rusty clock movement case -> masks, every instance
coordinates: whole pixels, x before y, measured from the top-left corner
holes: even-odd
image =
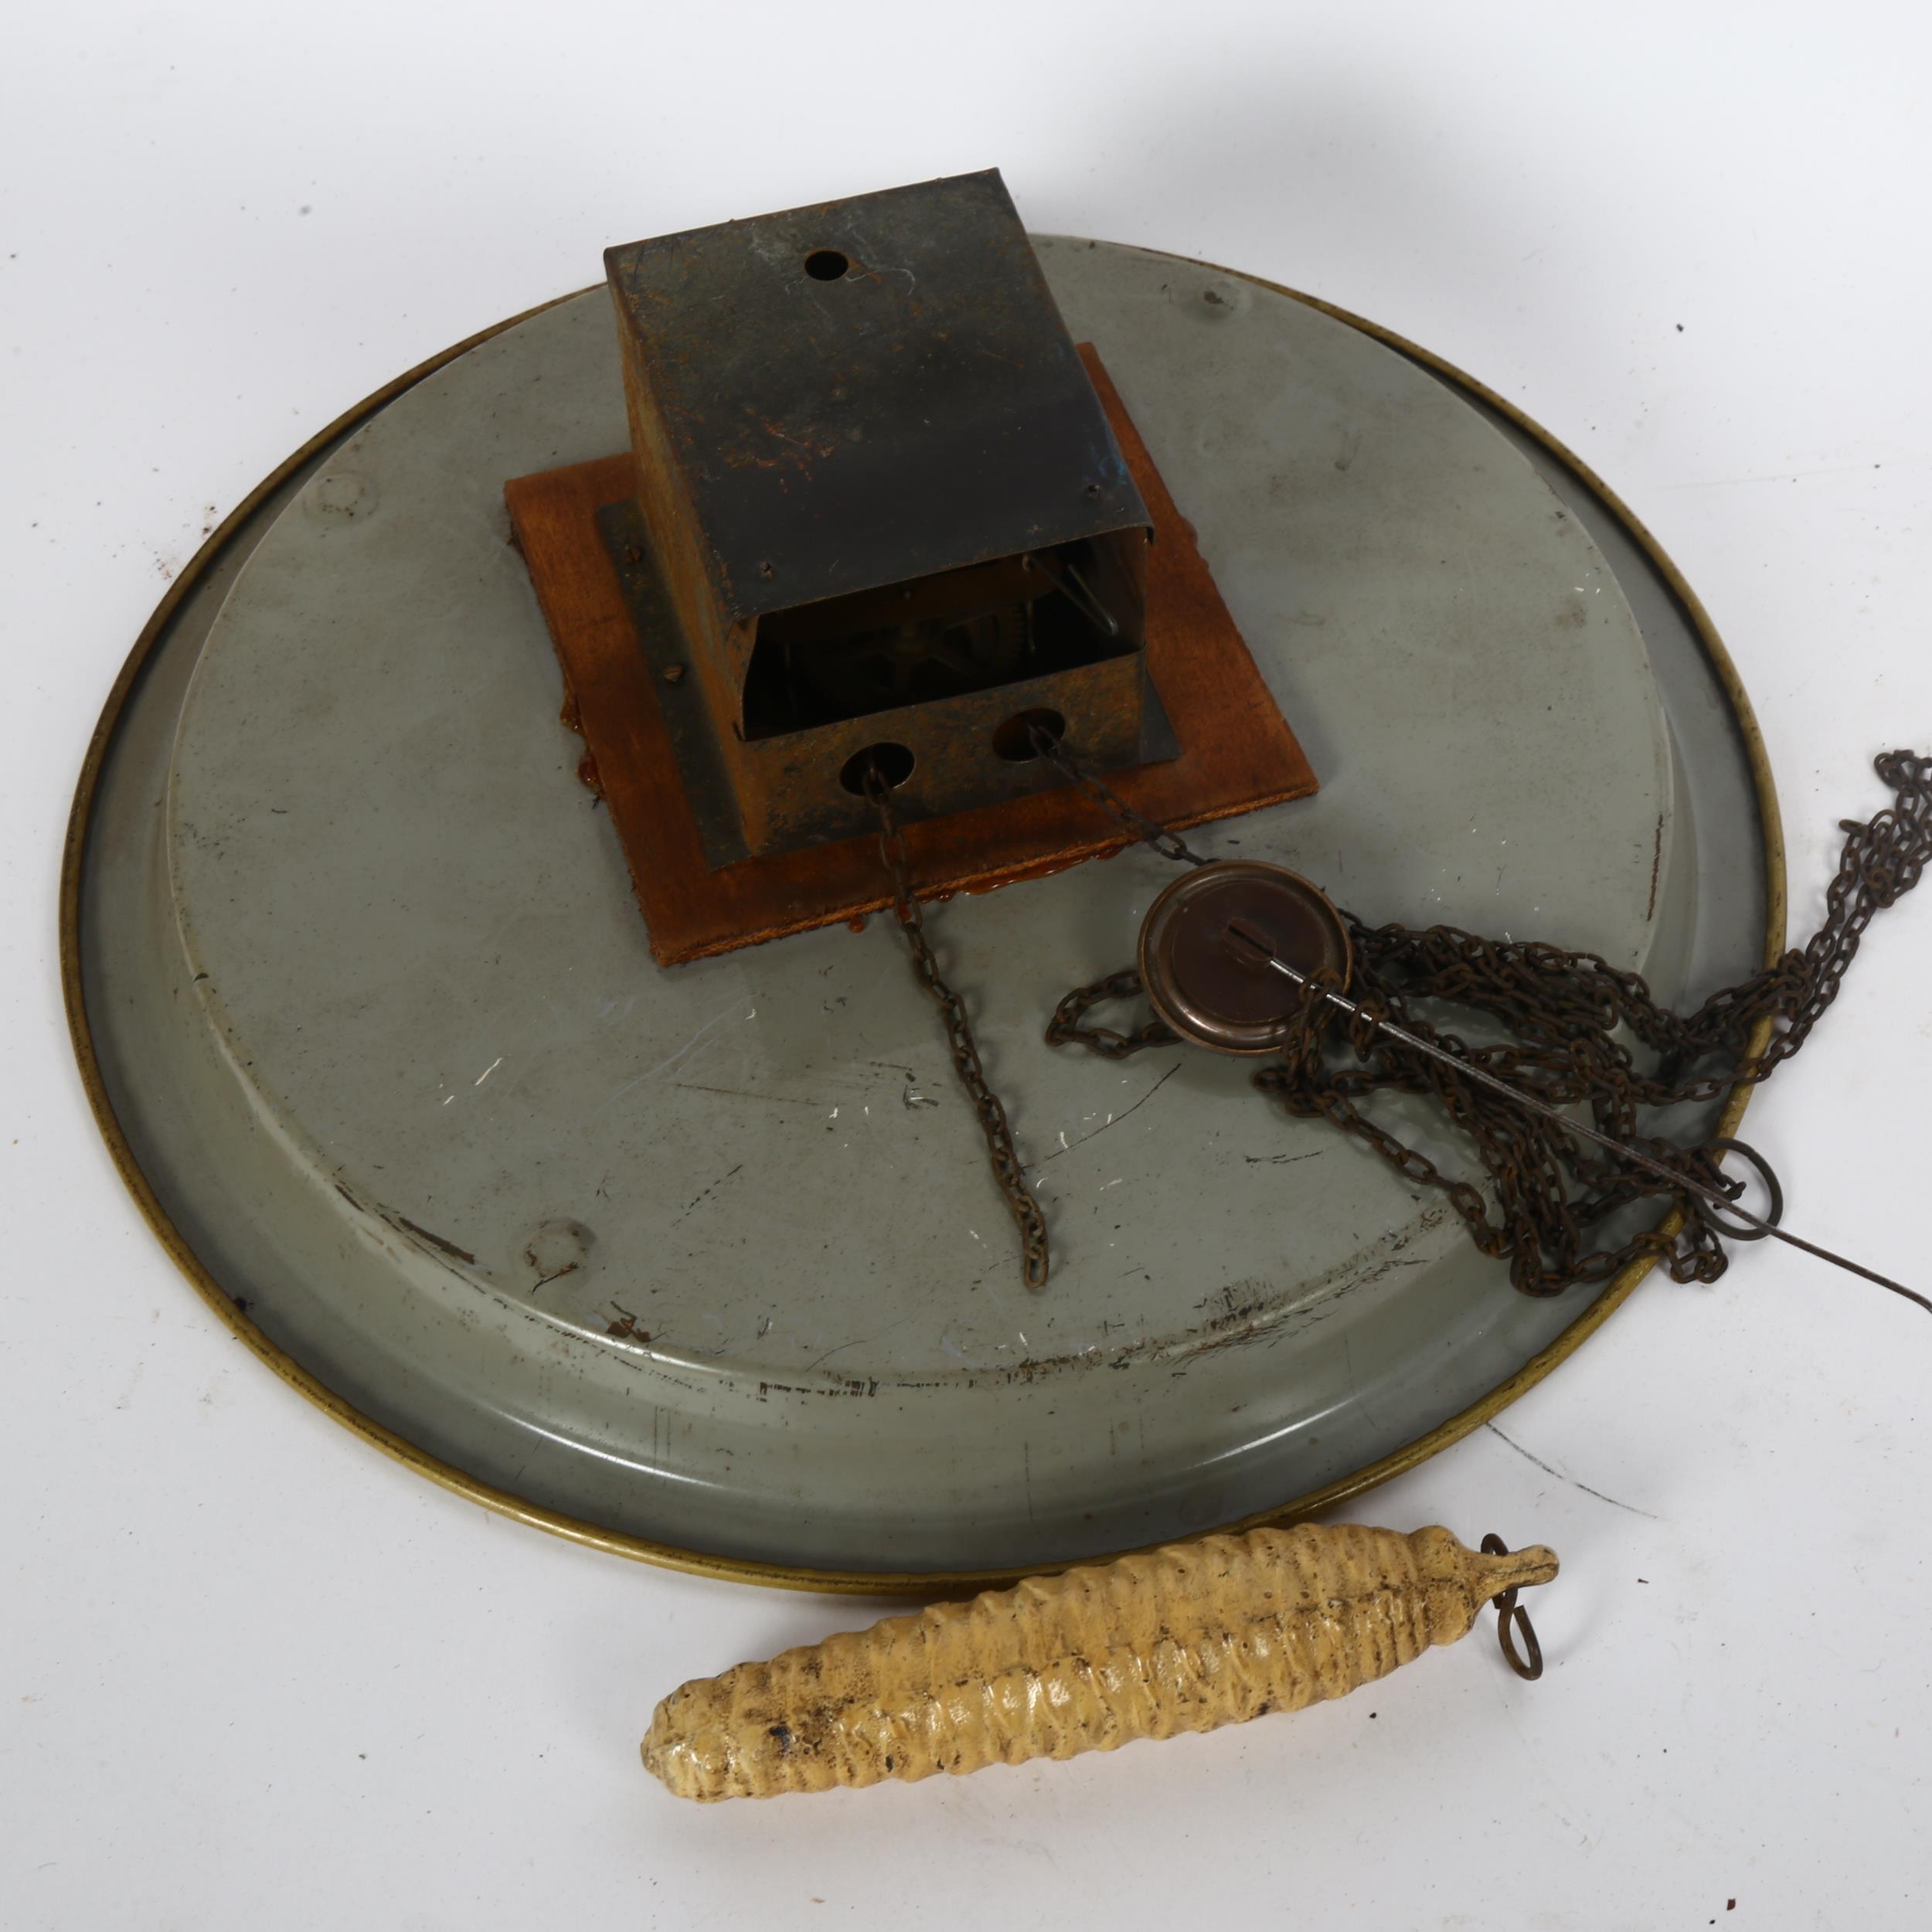
[[[629,459],[514,480],[506,495],[569,683],[568,715],[589,742],[590,776],[618,819],[657,957],[668,964],[873,910],[885,903],[869,850],[829,856],[817,849],[876,832],[862,774],[876,767],[913,833],[921,883],[941,891],[984,886],[1118,848],[1032,741],[1042,728],[1169,822],[1189,824],[1311,792],[1315,782],[1097,358],[1076,349],[998,172],[988,171],[621,246],[607,251],[631,438]]]

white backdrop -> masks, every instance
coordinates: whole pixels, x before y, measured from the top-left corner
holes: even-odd
[[[1565,1569],[1534,1607],[1552,1668],[1534,1687],[1509,1678],[1483,1634],[1339,1705],[1157,1749],[773,1806],[679,1807],[643,1777],[634,1745],[655,1699],[682,1679],[838,1628],[855,1607],[652,1573],[494,1519],[365,1449],[250,1360],[174,1273],[114,1178],[83,1105],[60,1019],[53,922],[59,838],[82,750],[122,654],[206,526],[326,420],[406,366],[491,321],[597,277],[607,243],[993,163],[1032,224],[1199,254],[1315,292],[1399,330],[1489,382],[1570,443],[1644,516],[1707,600],[1757,703],[1783,794],[1798,936],[1815,922],[1845,813],[1876,808],[1872,752],[1932,742],[1926,562],[1932,530],[1928,15],[1919,5],[1094,4],[498,5],[97,4],[12,16],[0,74],[0,707],[5,1078],[0,1087],[0,1923],[22,1927],[821,1926],[883,1910],[910,1924],[1260,1923],[1402,1927],[1919,1927],[1929,1921],[1927,1390],[1932,1323],[1903,1303],[1785,1251],[1751,1251],[1711,1291],[1654,1281],[1567,1366],[1488,1430],[1356,1506],[1370,1520],[1549,1541]],[[1924,1087],[1932,1069],[1932,889],[1876,928],[1843,1005],[1753,1110],[1748,1128],[1791,1183],[1792,1225],[1924,1285]]]

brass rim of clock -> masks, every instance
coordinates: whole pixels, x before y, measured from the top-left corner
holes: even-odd
[[[107,750],[139,674],[187,594],[267,497],[293,473],[408,388],[491,338],[585,291],[577,291],[505,318],[411,369],[344,413],[289,457],[223,520],[177,577],[138,636],[114,682],[84,757],[66,833],[60,896],[60,949],[64,1004],[83,1087],[111,1155],[140,1210],[173,1260],[228,1329],[284,1381],[366,1442],[447,1489],[502,1515],[590,1547],[685,1573],[793,1590],[875,1595],[944,1595],[1067,1566],[1042,1563],[1000,1570],[906,1573],[816,1570],[725,1556],[621,1534],[533,1504],[431,1455],[356,1410],[260,1332],[208,1271],[164,1209],[136,1158],[110,1101],[93,1040],[80,964],[80,893],[93,805]],[[1653,536],[1594,471],[1506,399],[1437,355],[1338,305],[1260,277],[1173,255],[1191,267],[1229,275],[1313,308],[1382,342],[1497,411],[1566,468],[1620,522],[1676,599],[1724,692],[1747,752],[1764,838],[1767,896],[1764,962],[1773,963],[1785,944],[1787,884],[1780,810],[1762,735],[1736,668],[1702,602]],[[1264,1512],[1217,1527],[1225,1533],[1315,1515],[1418,1465],[1488,1421],[1569,1357],[1628,1298],[1653,1263],[1629,1265],[1546,1347],[1476,1403],[1363,1469]],[[1748,1104],[1749,1089],[1734,1094],[1720,1118],[1719,1134],[1734,1134]],[[1751,1051],[1760,1051],[1770,1037],[1767,1021],[1752,1036]],[[1674,1213],[1662,1226],[1673,1232],[1682,1219]]]

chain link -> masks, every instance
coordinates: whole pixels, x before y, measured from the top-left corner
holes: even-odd
[[[866,769],[864,788],[879,818],[879,852],[892,886],[896,915],[908,944],[915,978],[937,1004],[957,1077],[971,1102],[985,1139],[992,1173],[1019,1228],[1022,1243],[1023,1281],[1029,1290],[1043,1289],[1049,1279],[1050,1250],[1044,1215],[1026,1182],[1005,1109],[987,1080],[963,1001],[941,975],[936,955],[927,936],[905,841],[891,807],[889,788],[875,764]]]
[[[1355,1066],[1331,1066],[1332,1026],[1327,1001],[1304,998],[1290,1026],[1279,1061],[1257,1074],[1254,1083],[1296,1116],[1325,1118],[1374,1151],[1412,1182],[1442,1191],[1481,1251],[1509,1263],[1513,1284],[1529,1295],[1554,1295],[1573,1282],[1605,1280],[1638,1257],[1661,1257],[1679,1281],[1714,1281],[1727,1266],[1716,1224],[1668,1180],[1597,1155],[1562,1128],[1379,1029],[1386,1019],[1555,1107],[1587,1104],[1596,1128],[1734,1201],[1743,1188],[1719,1170],[1721,1141],[1692,1149],[1638,1134],[1639,1110],[1715,1100],[1740,1086],[1763,1080],[1798,1050],[1835,995],[1871,918],[1917,883],[1932,858],[1932,758],[1897,750],[1875,760],[1896,801],[1869,821],[1841,821],[1847,836],[1822,925],[1806,945],[1682,1016],[1659,1005],[1641,976],[1612,968],[1599,956],[1532,942],[1492,941],[1449,927],[1367,927],[1345,911],[1355,953],[1357,1012],[1345,1031]],[[1451,1175],[1365,1116],[1359,1103],[1381,1090],[1432,1094],[1468,1140],[1495,1187],[1497,1217],[1476,1185]],[[1156,1022],[1129,1032],[1079,1024],[1094,1005],[1141,992],[1139,974],[1128,970],[1071,992],[1057,1007],[1046,1038],[1117,1059],[1173,1037]],[[1126,828],[1171,858],[1205,862],[1172,834],[1142,818],[1057,745],[1036,744],[1090,791]],[[1643,1232],[1613,1247],[1592,1247],[1590,1231],[1625,1207],[1659,1196],[1687,1209],[1677,1233]],[[1513,1039],[1475,1047],[1415,1016],[1410,1002],[1459,1004],[1501,1026]],[[1647,1072],[1614,1035],[1622,1029],[1654,1058]],[[1760,1053],[1750,1053],[1750,1036],[1767,1020],[1775,1031]]]
[[[1029,735],[1036,753],[1052,762],[1068,778],[1084,789],[1137,840],[1148,844],[1163,857],[1199,867],[1211,862],[1192,849],[1175,831],[1143,816],[1101,780],[1080,767],[1059,738],[1036,723],[1029,726]]]
[[[1139,971],[1129,968],[1066,995],[1058,1004],[1045,1032],[1049,1045],[1080,1044],[1105,1059],[1121,1060],[1148,1047],[1177,1043],[1179,1036],[1156,1016],[1128,1034],[1103,1027],[1083,1028],[1079,1022],[1092,1007],[1104,1001],[1134,996],[1143,990]]]

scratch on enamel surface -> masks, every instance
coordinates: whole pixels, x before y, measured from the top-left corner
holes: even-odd
[[[738,1012],[735,1001],[733,1006],[718,1014],[700,1026],[679,1048],[656,1065],[619,1086],[604,1104],[611,1105],[638,1085],[677,1065],[716,1027]]]
[[[502,1063],[504,1056],[499,1055],[473,1083],[474,1087],[480,1087],[495,1070]]]

